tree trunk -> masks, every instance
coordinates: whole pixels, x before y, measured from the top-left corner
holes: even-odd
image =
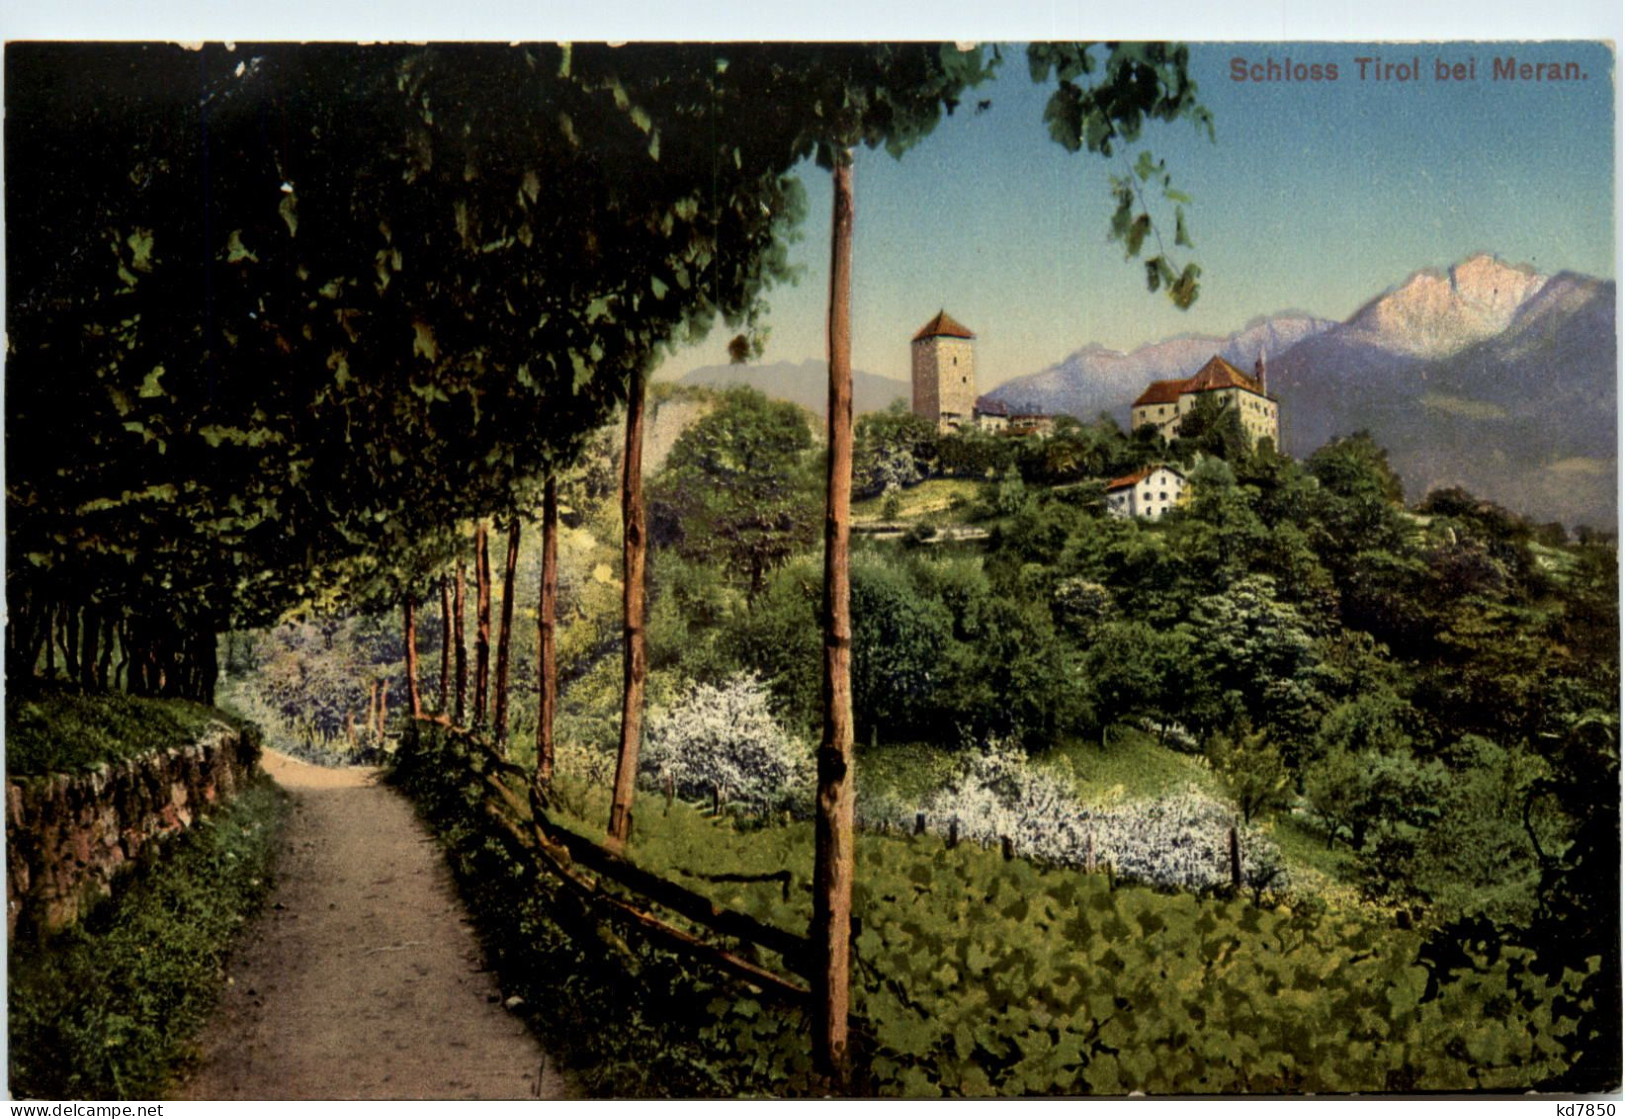
[[[135,690],[134,677],[135,668],[132,656],[132,622],[127,616],[120,621],[118,639],[120,651],[120,660],[113,673],[113,685],[133,694]]]
[[[78,646],[79,620],[79,611],[77,607],[70,605],[64,607],[64,638],[63,645],[66,674],[69,681],[78,682],[80,675],[80,666]]]
[[[80,683],[88,691],[95,687],[97,640],[100,628],[100,617],[92,608],[87,607],[84,612],[81,629],[81,646],[79,655]]]
[[[645,573],[646,545],[641,463],[644,420],[644,379],[642,370],[634,371],[629,385],[622,483],[624,580],[623,720],[606,846],[619,851],[630,834],[630,815],[640,748],[646,668],[645,623]]]
[[[383,743],[386,733],[388,709],[388,698],[390,686],[388,679],[383,679],[379,684],[377,727],[380,745]]]
[[[418,677],[418,656],[416,638],[416,614],[417,600],[415,595],[408,593],[405,598],[403,613],[404,619],[405,667],[407,678],[410,711],[413,719],[422,715],[421,698]]]
[[[812,938],[814,959],[813,1067],[840,1091],[847,1081],[851,899],[855,862],[853,827],[854,799],[852,702],[850,672],[851,638],[849,567],[849,520],[852,466],[852,399],[850,353],[850,285],[854,207],[851,164],[838,159],[833,174],[834,196],[828,326],[829,371],[827,500],[825,530],[823,734],[817,760]]]
[[[196,648],[196,674],[197,702],[213,706],[219,673],[218,640],[213,619],[203,624]]]
[[[365,723],[367,732],[369,736],[375,733],[377,728],[377,711],[378,707],[377,696],[379,682],[375,680],[370,683]]]
[[[486,721],[490,654],[490,571],[487,526],[482,518],[477,528],[476,537],[476,589],[477,593],[475,690],[473,718],[475,727],[483,727]]]
[[[453,598],[454,633],[453,646],[455,665],[455,709],[453,721],[457,726],[465,726],[467,679],[467,662],[465,636],[465,614],[464,605],[466,577],[466,564],[461,558],[456,562]]]
[[[514,617],[515,593],[514,581],[521,533],[521,522],[516,514],[509,525],[504,572],[504,595],[500,615],[501,629],[498,637],[494,705],[494,738],[500,752],[506,757],[508,721],[508,700],[509,658]]]
[[[538,682],[539,704],[536,734],[536,766],[534,780],[538,789],[545,789],[552,781],[554,762],[553,726],[557,705],[556,653],[557,565],[558,508],[556,477],[549,474],[544,488],[542,558],[538,612]]]
[[[452,639],[450,593],[446,577],[442,575],[439,580],[441,623],[441,648],[438,703],[437,710],[442,717],[447,713],[449,696],[451,643]]]
[[[24,640],[11,678],[36,677],[39,671],[39,663],[42,647],[49,639],[49,615],[34,602],[25,616],[26,624],[22,629]]]
[[[96,681],[99,688],[104,691],[109,688],[116,629],[116,619],[109,613],[102,620],[103,631],[100,656],[97,668]]]

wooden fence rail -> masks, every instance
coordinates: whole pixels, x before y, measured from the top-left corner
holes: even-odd
[[[502,757],[472,733],[458,735],[474,751],[471,767],[494,795],[485,805],[488,816],[541,871],[555,876],[584,902],[662,942],[667,947],[703,961],[762,989],[764,993],[799,1004],[809,997],[808,989],[728,950],[660,919],[649,910],[658,905],[713,933],[777,954],[790,972],[805,976],[811,956],[808,939],[722,906],[696,892],[639,867],[620,855],[553,823],[531,794],[530,772]],[[633,895],[626,899],[606,891],[602,878],[613,882]],[[519,793],[509,779],[519,781],[528,793]],[[595,873],[600,881],[580,873],[582,867]]]

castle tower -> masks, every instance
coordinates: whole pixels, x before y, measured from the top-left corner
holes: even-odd
[[[914,335],[911,345],[912,369],[912,409],[915,414],[931,420],[941,432],[972,423],[977,395],[973,344],[974,334],[942,310]]]

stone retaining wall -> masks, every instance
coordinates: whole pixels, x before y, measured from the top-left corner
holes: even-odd
[[[259,735],[216,722],[193,744],[101,766],[89,772],[6,780],[7,896],[8,940],[20,927],[39,933],[51,933],[72,924],[112,892],[115,879],[136,863],[151,843],[186,829],[213,804],[230,799],[255,772],[260,755]]]

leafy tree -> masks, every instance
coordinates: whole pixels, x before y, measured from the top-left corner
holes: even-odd
[[[757,812],[804,809],[813,776],[811,748],[789,735],[776,723],[768,706],[766,691],[754,677],[739,675],[718,686],[696,684],[668,710],[650,719],[648,747],[641,760],[643,771],[664,787],[667,781],[676,794],[689,799],[710,798],[743,805]]]
[[[1203,457],[1212,457],[1231,462],[1241,462],[1251,457],[1253,450],[1251,441],[1244,431],[1239,410],[1214,393],[1203,393],[1198,395],[1195,405],[1180,421],[1170,448],[1171,455],[1184,463],[1193,463]]]
[[[43,173],[7,194],[12,213],[30,216],[29,236],[17,239],[12,335],[14,470],[8,470],[20,558],[10,582],[24,614],[49,618],[73,586],[119,616],[136,686],[206,690],[211,672],[192,632],[265,617],[341,582],[362,598],[393,601],[452,547],[462,516],[511,511],[515,483],[565,464],[660,346],[728,317],[748,327],[763,285],[783,270],[783,234],[800,210],[788,154],[736,149],[718,122],[743,116],[737,89],[721,82],[711,48],[261,47],[187,53],[171,47],[36,47],[14,52],[16,152]],[[29,436],[70,400],[83,422],[55,444]],[[15,642],[14,667],[40,642]],[[207,291],[204,301],[174,299],[173,291]],[[85,204],[52,209],[66,190]]]
[[[689,561],[718,564],[745,585],[752,600],[762,591],[768,573],[813,541],[817,496],[808,461],[812,438],[805,413],[795,405],[771,401],[753,388],[728,389],[718,407],[680,435],[653,487],[651,506],[654,544],[672,546]]]
[[[1314,643],[1298,610],[1276,599],[1274,581],[1267,576],[1253,575],[1239,580],[1219,592],[1201,597],[1192,604],[1189,623],[1195,652],[1192,674],[1222,693],[1234,693],[1254,720],[1263,717],[1266,689],[1272,681],[1294,679],[1308,666]]]
[[[854,434],[854,494],[861,499],[916,485],[937,471],[939,435],[931,421],[915,414],[901,401],[895,401],[886,411],[866,414],[857,419]]]
[[[1245,721],[1228,732],[1215,733],[1208,741],[1206,752],[1209,761],[1242,813],[1244,823],[1252,823],[1253,817],[1289,806],[1291,800],[1292,780],[1281,751],[1268,727],[1254,731]]]
[[[1237,485],[1234,470],[1220,458],[1205,458],[1190,472],[1187,504],[1177,511],[1185,515],[1171,519],[1172,545],[1196,571],[1198,580],[1206,584],[1231,582],[1249,573],[1266,548],[1267,530],[1252,509],[1248,494]]]
[[[1546,771],[1536,758],[1482,738],[1468,736],[1457,742],[1449,754],[1450,778],[1442,789],[1437,818],[1415,842],[1413,856],[1388,869],[1380,887],[1393,896],[1422,898],[1433,910],[1435,920],[1444,922],[1484,917],[1501,924],[1526,927],[1534,916],[1540,873],[1536,844],[1552,845],[1558,829],[1537,799],[1524,813],[1531,789]]]
[[[1183,666],[1191,648],[1187,634],[1177,630],[1160,630],[1140,620],[1106,622],[1097,629],[1094,641],[1084,655],[1082,668],[1095,723],[1099,726],[1102,746],[1107,746],[1109,727],[1116,722],[1145,717],[1165,724],[1175,715],[1169,708],[1185,685]]]
[[[1412,751],[1414,711],[1393,696],[1373,695],[1338,705],[1327,717],[1303,772],[1305,791],[1316,812],[1327,822],[1331,836],[1345,833],[1354,851],[1366,851],[1369,839],[1401,827],[1422,828],[1435,820],[1447,776],[1437,761],[1420,761]]]
[[[858,727],[883,728],[888,735],[903,738],[914,735],[942,738],[949,729],[931,718],[941,709],[937,690],[947,683],[939,665],[953,639],[951,618],[944,605],[919,596],[906,572],[879,563],[865,562],[853,566],[852,598],[854,683],[852,699]]]
[[[764,591],[749,610],[730,613],[729,623],[718,636],[719,660],[735,671],[756,671],[773,694],[781,716],[791,728],[812,732],[822,720],[820,693],[821,662],[819,652],[818,606],[821,580],[817,558],[796,559],[770,576]]]

